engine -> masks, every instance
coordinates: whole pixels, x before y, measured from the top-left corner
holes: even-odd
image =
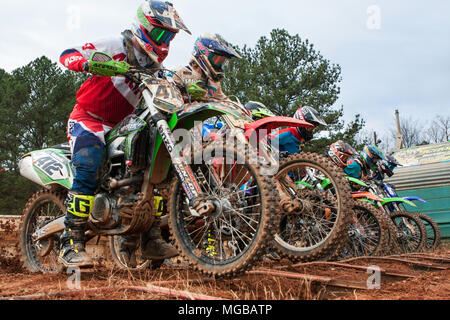
[[[139,199],[133,187],[127,186],[129,187],[124,187],[114,193],[101,193],[96,195],[92,211],[89,220],[96,228],[103,230],[108,230],[113,229],[121,225],[122,221],[122,216],[119,212],[123,212],[127,209],[133,208]]]

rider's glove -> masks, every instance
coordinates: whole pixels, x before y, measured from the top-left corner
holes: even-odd
[[[88,61],[83,64],[83,69],[85,72],[100,76],[110,77],[114,76],[118,74],[127,72],[130,67],[129,64],[124,61],[117,62],[119,61],[110,60],[105,62]]]
[[[201,100],[205,98],[206,96],[207,91],[200,86],[204,84],[204,82],[200,80],[194,83],[190,83],[186,85],[189,94],[193,100]]]

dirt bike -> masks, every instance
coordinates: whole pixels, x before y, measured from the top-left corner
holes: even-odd
[[[293,261],[312,261],[321,259],[328,256],[335,251],[346,235],[350,221],[350,216],[347,211],[351,202],[350,189],[345,181],[344,177],[325,157],[312,153],[304,152],[297,154],[282,156],[276,174],[277,187],[281,198],[280,206],[282,211],[281,220],[276,230],[276,234],[272,249],[280,255]],[[277,148],[268,143],[267,138],[272,131],[284,127],[311,127],[312,125],[304,121],[287,117],[268,117],[244,125],[245,136],[265,158],[278,158]],[[333,193],[325,193],[317,184],[311,172],[319,173],[324,179],[328,179]],[[212,133],[213,140],[224,135],[227,126],[221,126],[220,130]],[[313,186],[308,190],[297,187],[295,180]],[[209,132],[213,126],[209,125],[204,131]]]
[[[427,203],[424,200],[416,197],[399,197],[393,185],[386,184],[382,181],[373,181],[370,185],[371,192],[384,196],[384,201],[382,204],[385,211],[390,214],[402,212],[407,212],[408,214],[416,216],[424,225],[425,229],[424,246],[417,249],[419,251],[424,249],[429,250],[434,250],[440,245],[440,231],[436,222],[430,216],[420,213],[412,213],[404,209],[406,206],[417,207],[413,201],[418,201],[422,203]]]
[[[234,146],[218,142],[192,152],[190,158],[183,154],[175,136],[178,129],[186,131],[193,127],[195,121],[200,121],[216,116],[227,116],[229,128],[234,128],[247,114],[231,105],[216,103],[185,105],[180,91],[171,79],[156,76],[148,71],[133,68],[123,62],[115,62],[111,56],[101,52],[95,52],[89,62],[99,68],[114,68],[116,76],[122,76],[139,85],[146,105],[137,112],[127,117],[106,135],[106,152],[100,171],[99,185],[92,210],[88,220],[87,240],[102,236],[136,235],[148,230],[155,219],[155,195],[159,194],[168,200],[167,224],[175,244],[181,255],[197,270],[209,276],[228,277],[242,273],[256,265],[275,236],[272,231],[277,220],[278,196],[272,175],[262,175],[263,167],[249,148],[243,153]],[[20,244],[24,264],[31,272],[59,272],[62,268],[56,258],[59,252],[60,236],[64,229],[65,197],[72,184],[74,174],[67,145],[30,152],[21,159],[19,165],[21,175],[45,188],[30,198],[25,207],[20,230]],[[241,184],[252,178],[252,194],[248,195],[240,190]],[[213,168],[218,162],[222,164],[220,172]]]
[[[383,200],[369,192],[361,191],[351,192],[352,201],[350,203],[349,215],[351,220],[348,226],[347,233],[347,237],[344,237],[337,247],[335,252],[323,257],[323,259],[330,260],[348,258],[354,256],[365,256],[382,255],[385,249],[388,240],[387,223],[385,217],[373,206],[367,203],[368,200],[374,201]],[[335,193],[332,189],[329,181],[316,172],[311,172],[320,186],[321,189],[328,193]],[[304,181],[297,181],[296,183],[299,187],[311,190],[314,186]],[[349,183],[364,184],[362,181],[347,176],[345,178]]]
[[[368,199],[365,200],[383,213],[386,221],[389,233],[387,245],[384,254],[397,253],[419,252],[423,250],[426,240],[426,231],[425,226],[420,219],[408,212],[405,211],[389,212],[389,205],[403,203],[415,206],[413,203],[406,199],[400,198],[385,197],[383,193],[360,180],[352,177],[346,177],[351,185],[353,190],[357,190],[368,191],[382,199],[382,201],[379,200],[375,201]],[[322,187],[326,188],[327,181],[323,181]]]
[[[354,189],[359,189],[365,191],[367,191],[380,198],[375,200],[368,198],[364,200],[383,213],[389,233],[387,244],[384,254],[397,253],[405,253],[418,252],[422,251],[425,245],[426,237],[426,233],[425,226],[417,216],[405,211],[401,211],[391,212],[389,208],[391,205],[406,204],[416,206],[411,202],[403,198],[398,198],[386,197],[377,187],[375,183],[367,184],[361,180],[350,177],[348,177],[349,181],[353,184]]]

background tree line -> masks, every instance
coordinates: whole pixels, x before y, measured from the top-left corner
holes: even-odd
[[[442,115],[437,115],[431,120],[425,121],[422,119],[400,116],[400,129],[402,136],[403,148],[407,148],[450,141],[450,116]],[[377,141],[382,150],[386,152],[394,152],[394,144],[397,134],[397,125],[391,125],[391,127],[387,129],[385,133],[378,135]],[[356,139],[360,145],[373,144],[375,140],[373,134],[374,132],[367,129],[363,129],[357,134]]]
[[[21,177],[18,171],[18,162],[22,155],[30,151],[44,148],[67,141],[66,134],[66,126],[68,117],[75,103],[76,92],[84,79],[84,75],[62,70],[57,64],[44,57],[40,57],[25,66],[8,73],[0,68],[0,170],[0,214],[19,214],[27,199],[37,190],[38,186]]]
[[[308,40],[303,40],[297,35],[291,35],[284,29],[274,29],[268,37],[261,37],[254,48],[247,47],[237,48],[242,55],[242,59],[233,61],[227,68],[224,89],[229,95],[236,95],[244,103],[251,100],[262,102],[278,115],[292,116],[296,109],[307,104],[317,109],[328,123],[328,127],[319,129],[313,142],[308,145],[309,150],[320,152],[334,140],[343,139],[354,145],[358,142],[356,138],[358,133],[364,126],[364,120],[358,115],[349,123],[345,124],[343,120],[343,106],[333,107],[340,94],[339,84],[342,80],[340,65],[332,63],[321,55]],[[84,79],[84,75],[65,70],[45,57],[41,57],[25,66],[8,73],[0,69],[0,166],[0,206],[0,214],[20,214],[26,201],[39,187],[20,176],[17,166],[21,156],[30,151],[47,147],[66,141],[66,125],[68,117],[75,103],[76,92]]]

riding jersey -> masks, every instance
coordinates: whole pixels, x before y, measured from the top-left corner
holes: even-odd
[[[376,166],[369,167],[361,157],[357,157],[359,158],[352,159],[347,162],[347,166],[344,169],[344,173],[351,177],[358,179],[365,178],[370,180],[374,179],[379,180],[383,180],[383,176],[378,171]]]
[[[80,113],[87,113],[92,117],[112,127],[134,111],[143,97],[137,85],[124,77],[106,77],[93,75],[86,80],[77,92],[76,100],[78,104],[71,115],[71,119],[77,118]],[[123,36],[116,37],[86,44],[81,47],[77,47],[66,50],[60,55],[60,62],[70,70],[78,72],[83,72],[83,64],[90,59],[91,55],[96,51],[105,52],[112,56],[115,61],[128,61],[127,52]],[[148,56],[141,53],[134,48],[134,53],[139,64],[143,67],[153,66],[153,62]]]
[[[286,128],[288,129],[283,129],[275,132],[269,135],[268,139],[273,143],[276,138],[278,138],[279,148],[279,152],[287,152],[290,154],[299,153],[303,151],[306,142],[304,138],[302,138],[296,128]]]
[[[347,162],[347,166],[344,169],[344,173],[351,177],[358,179],[361,178],[363,171],[363,169],[361,165],[358,161],[354,159],[355,160],[350,160]]]
[[[85,81],[78,91],[76,99],[77,102],[69,118],[67,129],[67,134],[72,154],[72,161],[75,173],[71,190],[86,195],[94,195],[97,188],[98,170],[102,160],[107,132],[119,122],[132,113],[142,99],[142,95],[137,85],[123,77],[106,77],[94,75]],[[142,54],[132,46],[134,52],[129,52],[135,57],[129,57],[124,37],[121,36],[87,44],[83,46],[66,50],[61,54],[60,62],[71,71],[84,72],[83,67],[84,63],[89,60],[95,51],[107,52],[115,61],[126,61],[133,60],[141,66],[150,69],[157,65],[146,55]]]

